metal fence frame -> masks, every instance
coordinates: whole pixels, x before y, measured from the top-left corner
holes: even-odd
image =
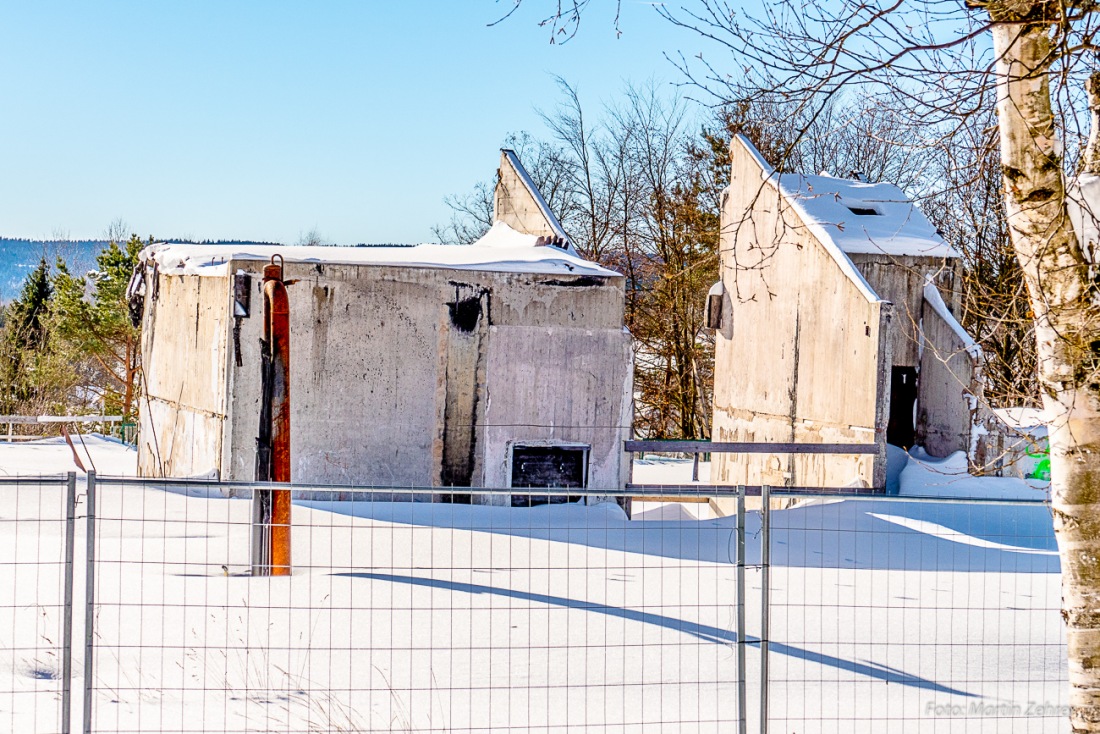
[[[892,503],[927,503],[977,505],[1049,506],[1049,499],[971,499],[962,497],[874,495],[861,491],[759,486],[684,485],[630,486],[618,489],[539,488],[536,494],[554,496],[585,496],[606,499],[631,497],[639,499],[667,497],[672,489],[680,497],[723,497],[736,499],[735,548],[737,695],[737,732],[747,734],[749,715],[747,646],[757,643],[760,649],[759,686],[759,732],[768,732],[770,687],[772,500],[843,499]],[[84,642],[83,731],[87,734],[95,731],[94,699],[96,634],[96,590],[97,484],[105,482],[122,486],[159,486],[209,490],[213,488],[229,489],[240,494],[264,487],[287,489],[288,485],[206,480],[110,478],[97,479],[94,472],[87,473],[84,515],[86,532],[84,566]],[[73,472],[64,477],[35,478],[29,481],[65,486],[64,607],[62,653],[62,734],[69,734],[72,718],[72,677],[74,594],[78,508],[77,479]],[[746,497],[761,498],[760,562],[757,567],[761,575],[760,640],[751,642],[747,635],[746,558]],[[515,489],[412,487],[351,487],[340,485],[289,485],[294,492],[313,495],[320,500],[351,492],[364,499],[392,496],[395,492],[413,495],[515,493]],[[28,482],[29,478],[0,478],[0,491],[4,486]]]
[[[64,523],[64,542],[59,563],[63,564],[61,612],[61,641],[58,651],[61,665],[60,682],[60,719],[58,723],[61,734],[70,734],[72,699],[72,641],[73,631],[72,626],[74,599],[75,543],[75,528],[77,516],[77,488],[76,473],[70,472],[66,475],[55,475],[35,477],[0,477],[0,492],[25,485],[29,482],[38,485],[40,489],[64,487],[65,494],[62,514],[57,519],[57,523]]]

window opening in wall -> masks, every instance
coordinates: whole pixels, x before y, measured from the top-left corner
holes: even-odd
[[[513,444],[511,452],[511,488],[585,488],[587,484],[589,446],[576,444],[543,445],[539,444]],[[538,505],[579,501],[579,496],[524,494],[512,494],[512,507],[528,507]]]

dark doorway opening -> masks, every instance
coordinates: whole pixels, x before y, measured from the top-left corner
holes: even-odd
[[[514,445],[512,449],[511,484],[512,488],[584,488],[587,483],[588,446]],[[528,507],[536,505],[576,502],[580,496],[522,494],[513,494],[511,500],[512,507]]]
[[[917,399],[917,368],[893,366],[891,374],[890,409],[887,430],[887,443],[907,449],[913,446],[915,439],[915,407]]]

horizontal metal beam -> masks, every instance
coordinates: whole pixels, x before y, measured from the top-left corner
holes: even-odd
[[[337,493],[356,497],[349,502],[388,501],[371,495],[409,494],[414,495],[528,495],[622,497],[645,498],[676,496],[687,497],[736,497],[739,493],[738,486],[691,484],[638,485],[629,484],[622,488],[510,488],[415,486],[406,487],[268,483],[167,478],[106,477],[96,475],[97,486],[140,486],[184,493],[190,489],[206,494],[212,490],[233,489],[238,498],[255,489],[291,489],[296,501],[306,500],[311,495],[318,495],[315,501],[334,501],[330,495]],[[887,494],[881,489],[841,487],[833,488],[809,487],[770,487],[769,491],[771,499],[827,499],[884,502],[1042,506],[1050,504],[1046,497],[1012,499],[895,495]],[[0,484],[15,484],[37,481],[32,477],[12,478],[0,477]],[[761,486],[745,485],[745,496],[760,496]]]
[[[843,455],[866,454],[878,454],[880,449],[877,444],[783,443],[748,442],[716,442],[697,440],[628,440],[624,442],[624,450],[631,453],[650,452],[685,453],[716,453],[791,454],[839,454]]]

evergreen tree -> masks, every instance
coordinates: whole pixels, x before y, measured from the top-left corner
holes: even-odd
[[[47,261],[44,257],[24,283],[20,296],[5,309],[3,330],[0,339],[0,413],[19,413],[43,393],[39,374],[48,339],[47,321],[53,294]]]
[[[8,336],[13,340],[13,344],[22,349],[40,350],[44,347],[46,339],[45,322],[53,292],[49,276],[49,266],[44,256],[38,265],[25,282],[20,297],[10,306],[6,323],[9,327]]]
[[[105,412],[120,411],[124,417],[131,418],[136,407],[137,377],[140,366],[140,328],[133,326],[129,320],[126,289],[145,242],[133,234],[127,242],[110,242],[97,257],[97,269],[81,277],[74,277],[61,262],[54,280],[55,300],[52,319],[56,348],[70,355],[72,364],[80,363],[84,387],[102,397]]]

